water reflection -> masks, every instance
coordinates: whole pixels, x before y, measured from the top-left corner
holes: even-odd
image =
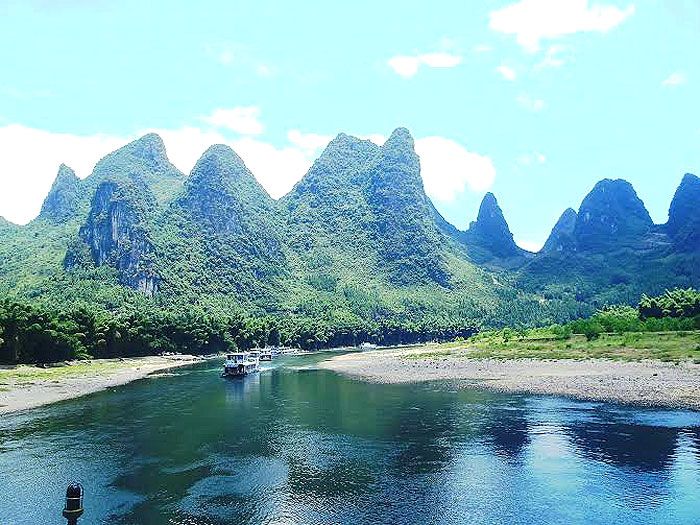
[[[0,523],[56,523],[61,514],[43,502],[60,504],[65,484],[77,476],[88,488],[87,513],[81,523],[158,524],[289,523],[413,523],[661,523],[692,522],[700,502],[700,414],[628,408],[522,395],[504,395],[472,390],[455,390],[448,385],[374,385],[349,380],[332,373],[313,369],[314,357],[292,360],[244,380],[226,381],[218,377],[218,367],[206,363],[172,376],[146,380],[116,390],[6,418],[0,422],[0,476],[13,487],[0,510]]]
[[[492,409],[484,427],[484,431],[489,438],[489,442],[493,449],[494,453],[507,460],[515,461],[522,458],[524,452],[530,441],[530,432],[531,426],[527,417],[527,401],[519,396],[517,396],[505,406],[499,405]]]
[[[583,454],[590,458],[606,462],[617,466],[633,468],[649,472],[657,472],[666,470],[669,466],[675,449],[678,433],[676,429],[657,428],[627,424],[616,424],[581,424],[570,427],[566,430]]]

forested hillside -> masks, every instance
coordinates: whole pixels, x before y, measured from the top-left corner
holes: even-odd
[[[399,127],[382,146],[343,134],[336,136],[294,189],[278,201],[271,198],[232,148],[218,144],[208,148],[187,177],[170,164],[161,138],[151,133],[104,157],[89,176],[81,181],[68,166],[62,165],[37,219],[22,227],[0,219],[0,294],[17,304],[53,313],[86,309],[123,319],[137,314],[177,320],[189,312],[218,319],[267,319],[266,323],[288,322],[327,333],[318,340],[354,341],[369,334],[398,341],[417,339],[416,333],[443,334],[480,327],[526,326],[568,321],[590,314],[603,304],[637,303],[642,293],[659,293],[666,288],[700,286],[700,178],[686,174],[670,206],[668,224],[655,225],[630,183],[620,179],[599,181],[576,211],[569,207],[558,220],[544,248],[537,255],[518,248],[495,195],[486,194],[474,222],[462,232],[443,219],[425,193],[417,154],[409,131]]]

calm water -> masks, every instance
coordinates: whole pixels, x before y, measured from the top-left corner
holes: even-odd
[[[218,378],[218,362],[201,365],[91,396],[0,419],[0,524],[65,524],[60,514],[66,484],[75,478],[86,487],[86,512],[80,524],[178,524],[347,523],[544,524],[548,523],[655,524],[700,523],[700,413],[639,409],[553,398],[453,390],[447,385],[369,385],[313,368],[320,356],[280,359],[257,376],[235,381]]]

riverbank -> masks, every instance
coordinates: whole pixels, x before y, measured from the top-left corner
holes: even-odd
[[[70,362],[61,366],[46,368],[24,365],[0,368],[0,414],[21,411],[64,400],[79,397],[141,379],[153,373],[202,361],[204,357],[189,355],[172,355]]]
[[[337,356],[321,363],[320,367],[363,380],[380,383],[407,383],[429,381],[449,381],[462,388],[472,387],[512,393],[528,393],[571,397],[585,400],[618,402],[642,405],[700,410],[700,365],[690,362],[672,364],[656,360],[618,361],[607,359],[555,359],[551,360],[527,358],[509,359],[483,358],[483,350],[466,348],[426,348],[364,352]]]

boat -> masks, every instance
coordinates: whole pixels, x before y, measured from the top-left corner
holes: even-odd
[[[254,352],[238,352],[236,353],[230,353],[226,355],[222,377],[236,377],[245,376],[259,371],[259,360],[257,355],[253,356]]]
[[[273,357],[273,355],[271,351],[267,350],[261,350],[259,360],[262,361],[272,361]]]
[[[367,351],[376,350],[378,347],[378,345],[367,342],[363,342],[360,346],[361,351]]]

